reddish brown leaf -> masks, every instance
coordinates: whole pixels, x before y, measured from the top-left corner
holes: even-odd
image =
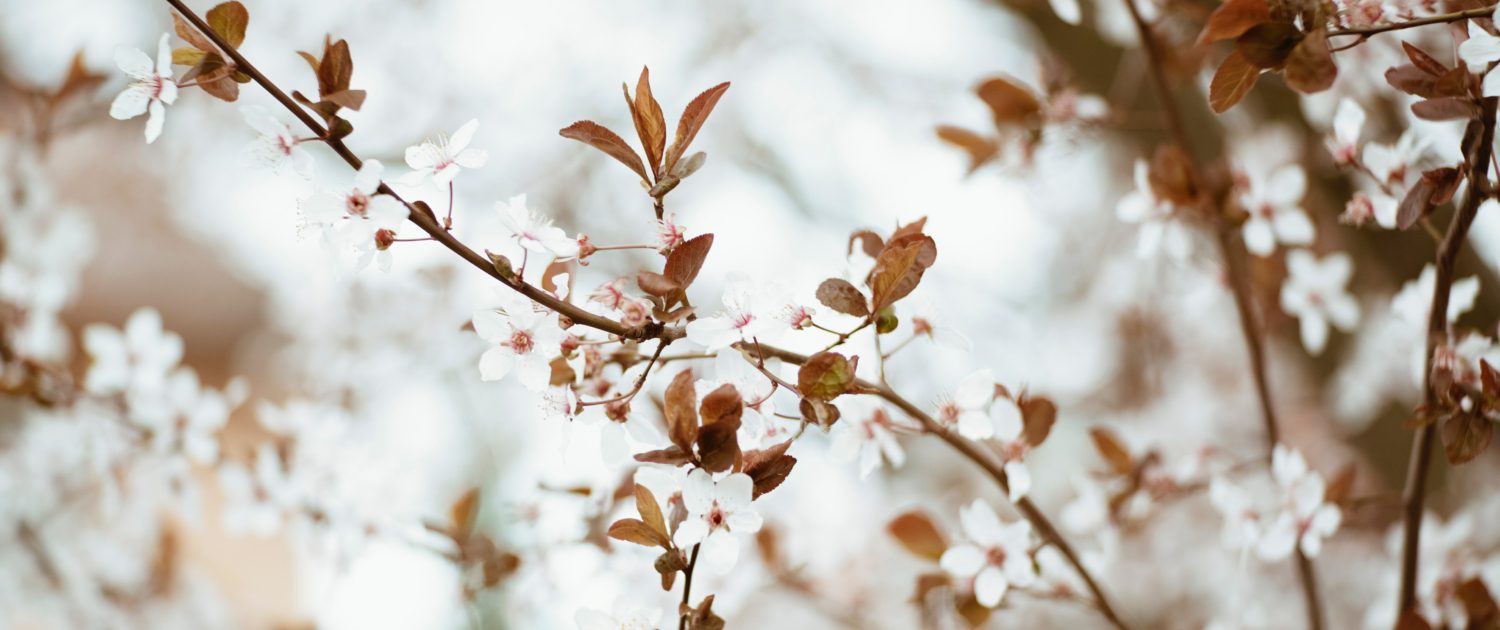
[[[1264,0],[1228,0],[1217,8],[1210,15],[1197,41],[1198,46],[1239,37],[1252,28],[1271,20],[1270,8]]]
[[[1241,101],[1249,92],[1257,81],[1261,70],[1246,59],[1242,53],[1236,50],[1226,57],[1214,74],[1210,86],[1209,98],[1211,107],[1215,113],[1223,113]]]
[[[939,560],[948,547],[946,538],[927,516],[919,511],[909,511],[898,516],[889,523],[887,529],[907,551],[919,557],[935,561]]]
[[[1430,181],[1434,191],[1430,202],[1435,205],[1443,205],[1452,199],[1463,177],[1463,173],[1454,167],[1444,167],[1423,172],[1423,179]]]
[[[653,272],[644,271],[636,273],[637,286],[646,294],[658,297],[664,297],[672,295],[682,290],[683,286],[664,275]]]
[[[713,234],[703,234],[686,241],[674,248],[668,256],[664,269],[664,275],[674,281],[684,290],[694,282],[713,244]]]
[[[1494,629],[1500,621],[1500,609],[1481,577],[1476,576],[1468,579],[1459,586],[1456,593],[1463,606],[1468,618],[1466,627],[1472,629]]]
[[[1418,117],[1426,120],[1437,121],[1466,120],[1478,118],[1481,113],[1480,108],[1470,99],[1458,97],[1444,97],[1419,101],[1411,105],[1411,111]]]
[[[798,369],[798,391],[803,398],[824,402],[829,401],[846,392],[854,383],[857,364],[840,354],[833,352],[820,352],[813,355]]]
[[[1470,461],[1487,449],[1493,434],[1493,423],[1484,417],[1465,413],[1457,413],[1445,420],[1441,426],[1441,436],[1447,458],[1451,464],[1460,464]]]
[[[640,158],[618,135],[606,128],[591,121],[578,121],[558,132],[563,137],[576,140],[588,144],[614,158],[632,170],[645,182],[651,181]]]
[[[1412,65],[1393,66],[1385,72],[1384,76],[1388,84],[1405,93],[1426,98],[1437,95],[1435,87],[1437,78]]]
[[[633,459],[641,462],[663,464],[674,466],[679,466],[690,463],[692,459],[692,455],[676,445],[664,449],[654,450],[636,454]]]
[[[670,540],[664,535],[659,533],[650,526],[638,519],[626,518],[615,522],[608,528],[608,535],[612,538],[644,546],[670,548]]]
[[[1236,40],[1236,51],[1241,52],[1250,63],[1264,69],[1272,69],[1281,67],[1300,40],[1301,34],[1292,24],[1284,22],[1270,22],[1253,27]]]
[[[1484,359],[1480,359],[1481,375],[1481,381],[1484,394],[1489,397],[1494,398],[1500,398],[1500,372],[1498,372]]]
[[[872,311],[879,312],[907,295],[916,288],[927,268],[936,260],[936,243],[929,237],[919,234],[910,236],[904,243],[897,243],[894,237],[878,258],[868,281],[872,291]]]
[[[793,441],[790,438],[767,449],[755,450],[745,452],[743,458],[743,472],[753,480],[753,498],[757,498],[779,486],[783,482],[795,465],[796,458],[785,453]]]
[[[1096,449],[1115,474],[1120,475],[1128,475],[1135,469],[1135,461],[1121,440],[1117,437],[1113,431],[1105,427],[1099,426],[1090,429],[1090,434]]]
[[[642,484],[634,484],[633,491],[637,510],[645,524],[664,539],[669,537],[667,526],[659,505],[652,492]]]
[[[699,131],[718,101],[731,85],[728,81],[706,90],[693,99],[685,109],[678,123],[674,140],[666,152],[664,166],[664,170],[670,172],[675,166]]]
[[[1402,41],[1401,43],[1404,51],[1414,66],[1422,71],[1435,77],[1447,74],[1449,70],[1446,66],[1419,48],[1408,42]]]
[[[679,372],[669,385],[665,393],[664,404],[664,413],[670,438],[673,443],[684,451],[690,452],[698,433],[698,419],[695,408],[696,402],[695,377],[691,369]]]
[[[865,296],[849,282],[838,278],[829,278],[821,283],[816,292],[816,296],[820,303],[838,312],[858,317],[868,317],[869,311]]]
[[[646,163],[650,172],[659,179],[663,172],[661,168],[664,155],[666,133],[664,116],[661,107],[654,97],[649,82],[649,69],[644,66],[636,87],[636,93],[633,100],[626,85],[622,84],[626,101],[632,114],[633,121],[646,156]]]
[[[877,257],[884,248],[884,243],[880,236],[874,232],[869,230],[859,230],[850,235],[846,256],[852,255],[855,243],[859,241],[862,251],[871,258]]]
[[[1018,405],[1022,413],[1024,426],[1024,435],[1027,443],[1033,447],[1040,446],[1050,434],[1050,430],[1056,421],[1057,407],[1052,401],[1044,397],[1025,396],[1021,398]]]
[[[887,246],[904,238],[909,236],[922,234],[925,227],[926,217],[924,216],[898,228],[892,233],[887,241]]]
[[[238,1],[231,1],[217,5],[208,11],[205,17],[208,25],[233,48],[238,48],[244,39],[249,19],[249,14],[245,7]],[[213,48],[201,48],[210,52]]]
[[[1316,93],[1330,88],[1337,76],[1337,68],[1327,41],[1326,31],[1321,28],[1314,28],[1294,47],[1287,59],[1284,71],[1284,76],[1288,86],[1303,93]]]
[[[968,154],[970,161],[968,172],[972,173],[988,162],[996,157],[999,153],[1001,146],[996,140],[959,127],[943,125],[937,127],[936,133],[940,139],[963,150]]]
[[[706,395],[699,408],[702,425],[696,440],[702,467],[711,472],[723,472],[735,466],[741,455],[736,435],[741,423],[741,416],[743,412],[743,399],[733,385],[725,384]]]
[[[177,14],[173,12],[174,32],[182,39],[199,51],[207,53],[216,52],[216,48],[211,41]],[[178,63],[176,59],[176,51],[174,51],[174,63]],[[181,65],[192,65],[185,63]]]
[[[997,77],[985,81],[975,88],[976,93],[992,111],[993,119],[997,128],[1028,122],[1040,113],[1041,105],[1030,89],[1018,83],[1003,77]]]
[[[474,523],[478,510],[479,488],[475,487],[468,490],[456,500],[450,509],[450,519],[458,538],[467,538],[468,532],[472,531]]]

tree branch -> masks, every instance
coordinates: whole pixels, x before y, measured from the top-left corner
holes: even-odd
[[[1279,427],[1271,395],[1264,356],[1264,340],[1257,321],[1247,262],[1248,253],[1235,231],[1217,208],[1210,208],[1221,254],[1224,259],[1243,337],[1246,345],[1267,440],[1267,453],[1273,451],[1280,438]],[[1160,45],[1133,0],[1124,0],[1148,57],[1150,74],[1174,142],[1187,156],[1188,174],[1194,189],[1201,194],[1203,181],[1185,131],[1165,73]],[[1316,630],[1323,628],[1321,604],[1314,567],[1298,545],[1295,551],[1298,576],[1303,592],[1309,628]]]
[[[1328,37],[1351,35],[1358,35],[1364,38],[1376,34],[1435,24],[1455,22],[1467,19],[1491,17],[1495,10],[1495,4],[1482,7],[1395,23],[1355,28],[1331,30],[1327,32]]]
[[[1447,232],[1436,253],[1434,291],[1428,322],[1423,378],[1423,406],[1433,406],[1437,399],[1431,378],[1434,354],[1438,343],[1446,343],[1448,322],[1447,314],[1455,263],[1481,203],[1491,192],[1487,174],[1493,154],[1497,100],[1492,97],[1483,99],[1479,140],[1467,156],[1469,185],[1464,200],[1450,224]],[[1403,546],[1398,617],[1415,608],[1417,568],[1426,483],[1436,426],[1435,422],[1422,427],[1413,441],[1403,499]]]
[[[900,409],[910,417],[920,423],[925,431],[938,437],[985,471],[1008,496],[1009,484],[1003,465],[995,460],[992,455],[979,445],[955,433],[930,415],[886,385],[855,379],[854,388],[869,391]],[[1115,627],[1124,630],[1128,628],[1114,610],[1102,589],[1071,546],[1040,509],[1028,498],[1024,497],[1013,503],[1023,517],[1030,522],[1041,538],[1058,549],[1074,569],[1093,596],[1099,612]],[[762,344],[751,344],[740,342],[733,347],[758,359],[777,358],[788,363],[799,365],[806,363],[810,357],[801,354]]]
[[[466,246],[440,225],[436,216],[422,207],[409,203],[382,182],[377,192],[390,196],[406,206],[410,213],[409,219],[433,239],[439,242],[475,267],[495,278],[508,287],[579,324],[627,339],[643,340],[657,338],[668,340],[681,338],[685,332],[679,327],[666,327],[656,321],[637,327],[628,327],[616,321],[597,315],[558,299],[545,291],[527,283],[520,276],[502,274],[489,259]],[[340,140],[330,140],[324,126],[296,103],[234,48],[225,41],[181,0],[165,0],[197,30],[216,45],[238,68],[249,76],[336,153],[352,168],[358,170],[364,162]]]

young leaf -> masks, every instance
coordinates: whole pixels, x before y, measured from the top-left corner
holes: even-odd
[[[894,236],[878,258],[868,281],[872,291],[872,311],[878,312],[909,294],[919,283],[925,271],[936,259],[936,243],[924,234],[911,235],[899,243]]]
[[[1097,450],[1116,475],[1128,475],[1135,469],[1135,461],[1119,438],[1108,428],[1100,426],[1090,429],[1090,435]]]
[[[608,536],[615,539],[633,543],[644,546],[670,548],[670,541],[667,537],[640,520],[631,518],[625,518],[615,522],[608,528]]]
[[[855,243],[859,243],[863,252],[868,256],[872,258],[878,257],[880,253],[884,248],[884,243],[880,236],[871,230],[859,230],[850,235],[846,256],[852,255]]]
[[[641,159],[618,135],[606,128],[591,121],[578,121],[558,132],[563,137],[579,141],[594,147],[612,157],[632,170],[645,182],[651,181]]]
[[[1030,89],[1006,78],[997,77],[985,81],[975,88],[975,92],[991,110],[994,122],[998,128],[1030,122],[1041,110],[1040,103]]]
[[[1247,60],[1242,53],[1237,50],[1226,57],[1213,76],[1210,86],[1209,98],[1211,107],[1215,113],[1223,113],[1241,101],[1249,92],[1257,81],[1261,70]]]
[[[792,442],[790,438],[766,449],[748,451],[743,454],[743,472],[753,480],[753,498],[757,498],[779,486],[789,474],[797,461],[795,457],[785,454]]]
[[[174,30],[176,34],[194,48],[204,53],[212,53],[217,54],[217,49],[212,42],[194,27],[177,14],[173,13]],[[179,63],[176,59],[176,51],[174,51],[174,63]],[[193,65],[187,62],[180,65]]]
[[[1197,41],[1198,46],[1239,37],[1252,28],[1271,20],[1270,8],[1265,0],[1228,0],[1216,8],[1210,15]]]
[[[670,383],[665,393],[664,404],[664,413],[669,436],[674,445],[686,452],[690,452],[698,433],[698,418],[695,407],[696,402],[695,377],[691,369],[679,372]]]
[[[1500,624],[1500,609],[1481,577],[1475,576],[1465,581],[1458,587],[1456,594],[1461,602],[1468,618],[1467,628],[1494,628]]]
[[[1287,86],[1304,93],[1316,93],[1330,88],[1337,76],[1337,68],[1328,44],[1326,32],[1323,28],[1319,27],[1306,34],[1293,49],[1287,59],[1284,74]]]
[[[669,172],[674,169],[678,161],[682,157],[718,101],[730,86],[730,82],[724,82],[706,90],[693,99],[684,110],[678,123],[674,140],[665,153],[664,169]]]
[[[632,101],[628,87],[622,84],[622,89],[631,112],[633,121],[646,156],[646,164],[653,175],[659,179],[663,173],[662,160],[664,156],[666,131],[664,117],[661,107],[654,97],[649,82],[649,69],[644,66],[636,87],[636,93]]]
[[[1053,402],[1045,397],[1033,396],[1024,396],[1018,402],[1018,406],[1022,412],[1025,441],[1033,448],[1041,445],[1049,435],[1050,431],[1056,420],[1057,408]]]
[[[637,510],[645,524],[663,538],[668,538],[668,532],[665,520],[658,503],[651,491],[642,484],[634,484],[633,492]]]
[[[667,258],[664,269],[663,275],[675,282],[684,290],[694,282],[711,248],[713,241],[713,234],[703,234],[686,241],[674,248]]]
[[[811,356],[798,370],[798,391],[803,398],[823,402],[829,401],[846,392],[854,384],[856,363],[835,352],[821,352]]]
[[[736,435],[741,423],[741,415],[743,411],[743,400],[733,385],[725,384],[705,396],[699,410],[703,423],[696,440],[703,469],[716,473],[727,471],[739,461],[741,454]]]
[[[210,28],[228,43],[232,48],[238,48],[244,39],[249,17],[248,11],[239,1],[230,1],[218,5],[209,10],[205,17]]]
[[[935,561],[939,560],[948,547],[946,539],[941,532],[925,514],[919,511],[909,511],[898,516],[889,523],[887,529],[907,551],[919,557]]]
[[[648,295],[664,298],[683,289],[683,286],[665,275],[647,271],[637,272],[636,278],[638,287]]]
[[[1481,114],[1480,108],[1472,101],[1466,98],[1452,97],[1446,97],[1419,101],[1411,105],[1411,111],[1418,117],[1426,120],[1435,121],[1466,120],[1478,118]]]
[[[1000,144],[996,140],[959,127],[942,125],[937,127],[936,133],[938,138],[963,150],[968,154],[970,161],[968,173],[972,173],[997,156],[1001,148]]]
[[[1298,43],[1301,36],[1299,31],[1292,24],[1284,22],[1270,22],[1253,27],[1236,39],[1236,50],[1245,56],[1248,61],[1258,67],[1269,69],[1281,67]]]
[[[634,459],[638,462],[663,464],[673,466],[681,466],[692,462],[692,455],[678,446],[674,445],[667,448],[649,451],[635,455]]]
[[[1447,73],[1449,70],[1445,65],[1429,55],[1424,51],[1408,42],[1401,42],[1403,49],[1411,61],[1413,66],[1433,76],[1441,76]]]
[[[840,278],[829,278],[821,283],[816,292],[816,297],[821,303],[838,312],[858,317],[868,317],[869,311],[865,296],[855,287],[850,283]]]
[[[1493,434],[1493,422],[1483,417],[1466,413],[1455,413],[1441,424],[1441,436],[1447,458],[1450,464],[1460,464],[1470,461],[1487,449]]]

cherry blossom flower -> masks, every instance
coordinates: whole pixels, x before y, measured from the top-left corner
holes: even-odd
[[[1477,26],[1471,21],[1466,21],[1468,38],[1458,47],[1458,56],[1468,65],[1470,72],[1481,73],[1485,72],[1490,64],[1500,60],[1500,38]],[[1489,96],[1488,91],[1489,83],[1487,79],[1486,84],[1486,96]]]
[[[1325,502],[1326,484],[1322,476],[1310,469],[1301,454],[1278,443],[1273,449],[1272,474],[1285,497],[1281,511],[1267,526],[1257,546],[1257,553],[1263,560],[1272,561],[1289,557],[1295,547],[1308,557],[1315,557],[1320,553],[1323,540],[1331,536],[1340,526],[1341,513],[1338,507]]]
[[[1188,228],[1174,217],[1175,206],[1169,201],[1157,198],[1150,184],[1148,163],[1144,160],[1138,160],[1135,165],[1134,176],[1136,188],[1120,200],[1116,208],[1117,217],[1122,221],[1140,225],[1137,246],[1137,255],[1143,258],[1153,257],[1164,251],[1172,259],[1183,259],[1189,253],[1191,238]]]
[[[406,163],[414,171],[400,178],[401,183],[410,186],[418,185],[429,177],[440,186],[450,184],[463,168],[474,169],[482,167],[488,161],[488,151],[468,147],[479,125],[477,119],[472,119],[463,125],[451,136],[441,135],[435,140],[430,140],[407,148],[405,152]]]
[[[1305,250],[1293,250],[1287,257],[1289,276],[1281,291],[1281,305],[1284,312],[1299,317],[1301,338],[1305,348],[1312,354],[1319,354],[1326,345],[1330,323],[1341,331],[1350,332],[1361,317],[1358,302],[1344,288],[1352,273],[1352,264],[1348,255],[1342,252],[1329,255],[1320,260]]]
[[[363,269],[378,252],[387,253],[380,245],[379,234],[383,231],[395,231],[409,216],[410,210],[392,196],[378,193],[384,168],[382,163],[374,159],[365,161],[355,176],[353,187],[345,192],[321,191],[304,200],[300,205],[306,224],[322,226],[331,237],[331,242],[352,247],[359,255],[355,268]]]
[[[1245,489],[1221,477],[1215,477],[1210,481],[1209,492],[1210,502],[1224,518],[1224,523],[1221,537],[1226,548],[1243,550],[1252,549],[1259,543],[1261,536],[1261,514],[1255,508],[1250,495]]]
[[[154,69],[152,60],[147,54],[137,49],[118,47],[115,52],[116,65],[132,80],[126,89],[113,100],[110,110],[111,117],[120,120],[127,120],[149,112],[144,132],[147,143],[153,143],[160,135],[164,124],[165,106],[174,103],[178,94],[178,87],[171,74],[172,51],[168,43],[170,35],[164,34],[160,37]]]
[[[861,478],[866,478],[885,461],[893,468],[899,468],[905,463],[905,454],[893,432],[893,420],[880,403],[871,396],[843,396],[833,402],[840,410],[840,421],[834,424],[830,432],[832,438],[831,455],[835,460],[846,462],[858,461]]]
[[[1429,140],[1426,136],[1409,129],[1398,138],[1396,145],[1373,143],[1365,145],[1361,162],[1378,183],[1394,189],[1404,187],[1408,175],[1416,170],[1412,167],[1419,164],[1425,157]]]
[[[281,527],[285,510],[294,504],[295,493],[293,481],[283,468],[283,461],[272,443],[263,443],[255,449],[253,470],[237,462],[226,462],[219,469],[219,486],[224,496],[223,522],[226,530],[233,534],[249,534],[262,537],[274,535]]]
[[[245,394],[243,381],[234,380],[224,393],[202,387],[196,372],[190,368],[180,367],[170,375],[157,395],[132,399],[131,420],[150,431],[153,447],[160,452],[185,455],[194,462],[206,464],[215,462],[219,453],[218,433],[226,425],[231,409],[243,401]]]
[[[1340,23],[1346,28],[1356,28],[1373,26],[1384,21],[1386,8],[1381,0],[1338,0],[1337,4],[1339,9]]]
[[[789,329],[787,321],[780,316],[788,304],[784,294],[774,287],[766,285],[756,285],[745,279],[739,278],[730,282],[722,297],[723,308],[717,315],[695,319],[686,326],[686,337],[711,351],[715,351],[739,341],[757,339],[770,342]]]
[[[1328,148],[1334,159],[1335,163],[1342,166],[1354,163],[1358,157],[1359,140],[1366,118],[1366,112],[1354,101],[1346,97],[1340,100],[1333,119],[1333,136],[1327,142]]]
[[[972,579],[975,598],[981,605],[991,608],[997,607],[1011,586],[1028,586],[1036,580],[1036,574],[1030,552],[1032,530],[1029,522],[1022,519],[1005,525],[983,500],[975,500],[972,504],[960,509],[960,524],[970,544],[956,544],[945,551],[940,559],[940,566],[952,576],[965,580]]]
[[[982,369],[973,373],[961,380],[955,389],[952,398],[941,403],[937,413],[939,420],[954,427],[963,436],[972,440],[988,439],[996,435],[996,426],[987,411],[995,397],[995,387],[996,383],[992,374],[988,369]]]
[[[574,617],[579,630],[657,630],[661,614],[660,608],[634,607],[617,611],[613,614],[590,608],[579,609]]]
[[[1400,318],[1416,326],[1426,327],[1436,280],[1436,268],[1430,263],[1424,267],[1417,279],[1406,283],[1393,299],[1392,310]],[[1447,310],[1447,323],[1451,324],[1474,307],[1480,287],[1478,276],[1470,276],[1453,281],[1451,286]]]
[[[291,128],[264,108],[257,106],[244,106],[241,111],[246,123],[260,135],[245,147],[243,155],[245,163],[267,168],[278,174],[289,167],[297,174],[306,179],[313,179],[313,156],[301,146],[301,140]]]
[[[1344,212],[1340,219],[1344,223],[1359,227],[1373,221],[1382,228],[1395,229],[1399,202],[1394,198],[1383,193],[1378,193],[1367,194],[1363,192],[1356,192],[1347,204]]]
[[[522,247],[533,253],[549,255],[560,258],[567,258],[577,256],[579,252],[579,242],[575,239],[569,238],[563,230],[552,225],[551,220],[534,212],[527,206],[525,193],[511,197],[508,201],[496,203],[496,210],[504,227],[512,233]]]
[[[713,573],[726,574],[738,560],[739,543],[735,536],[755,533],[762,527],[762,518],[751,508],[753,481],[745,473],[733,473],[716,482],[710,474],[701,469],[694,469],[687,477],[682,489],[682,498],[689,517],[675,530],[674,541],[679,548],[686,548],[702,543],[699,562]]]
[[[658,251],[664,254],[669,253],[685,241],[685,232],[681,225],[675,223],[675,218],[672,214],[668,214],[656,221],[658,241]]]
[[[994,429],[994,438],[1000,442],[1000,454],[1007,479],[1008,498],[1012,501],[1016,501],[1028,494],[1031,486],[1031,475],[1023,460],[1029,448],[1023,437],[1024,427],[1023,415],[1015,401],[1008,397],[1002,396],[996,399],[990,407],[989,420]]]
[[[476,331],[482,339],[496,345],[481,355],[479,366],[482,379],[486,381],[500,380],[514,369],[519,381],[530,390],[540,392],[546,390],[551,376],[550,360],[559,354],[564,333],[551,312],[536,310],[529,299],[519,295],[509,296],[502,308],[503,314],[490,310],[482,310],[474,314],[472,321]]]
[[[1266,178],[1252,172],[1247,188],[1239,195],[1239,203],[1250,214],[1242,228],[1245,245],[1250,252],[1260,256],[1268,256],[1274,252],[1278,243],[1285,245],[1309,245],[1314,239],[1314,225],[1299,205],[1306,191],[1306,177],[1301,167],[1296,165],[1286,165],[1275,170]]]
[[[93,324],[84,329],[84,344],[93,361],[85,378],[85,387],[90,393],[109,394],[146,391],[159,389],[165,384],[168,373],[181,359],[183,352],[183,341],[177,334],[163,330],[161,317],[153,308],[142,308],[133,313],[121,332],[105,325]]]

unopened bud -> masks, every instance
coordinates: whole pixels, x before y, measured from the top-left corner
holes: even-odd
[[[396,236],[394,231],[387,229],[380,229],[375,232],[374,238],[377,249],[383,251],[389,249],[395,242]]]

